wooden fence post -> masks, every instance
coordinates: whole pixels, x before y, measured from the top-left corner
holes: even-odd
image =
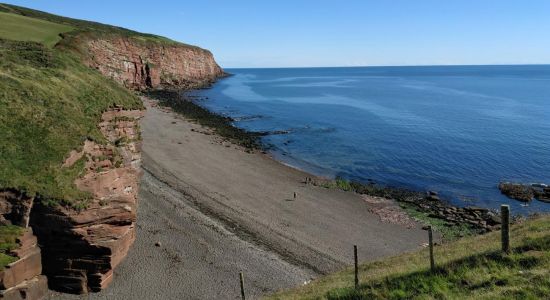
[[[432,272],[435,271],[435,265],[433,247],[433,233],[432,226],[429,226],[428,229],[429,241],[429,245],[430,263],[430,267]]]
[[[358,289],[359,287],[358,267],[358,258],[357,249],[357,245],[354,245],[354,257],[355,275],[355,279],[354,281],[355,289]]]
[[[239,273],[240,281],[241,297],[242,300],[245,300],[246,299],[245,295],[244,284],[244,277],[242,272]]]
[[[501,205],[501,235],[502,251],[507,254],[510,252],[510,236],[509,232],[510,222],[510,212],[509,205]]]

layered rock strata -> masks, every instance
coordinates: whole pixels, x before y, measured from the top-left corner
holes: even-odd
[[[224,74],[223,70],[218,66],[211,52],[202,48],[176,43],[168,43],[148,42],[126,37],[112,37],[103,39],[90,39],[85,43],[88,52],[87,59],[87,64],[96,69],[106,76],[111,78],[129,88],[139,90],[150,88],[172,87],[187,88],[195,88],[211,82]]]
[[[0,299],[7,299],[11,300],[28,299],[32,300],[39,299],[44,299],[48,290],[46,277],[42,275],[41,252],[38,246],[36,237],[33,233],[31,228],[26,228],[23,233],[16,240],[18,247],[10,252],[11,255],[19,259],[7,265],[0,273]]]
[[[52,207],[37,202],[32,210],[31,224],[40,240],[43,252],[43,269],[48,278],[50,288],[60,291],[74,293],[86,293],[90,291],[98,291],[106,287],[113,280],[113,269],[122,261],[135,239],[135,227],[138,184],[141,173],[140,138],[138,121],[144,114],[140,111],[128,111],[117,109],[104,113],[100,125],[101,131],[109,142],[108,145],[100,145],[87,140],[81,152],[73,151],[63,165],[68,167],[80,160],[85,160],[85,173],[74,182],[80,190],[88,192],[91,196],[83,210],[60,206]]]
[[[47,280],[45,276],[42,276],[41,251],[38,245],[36,236],[33,233],[32,228],[28,227],[30,212],[34,202],[34,197],[30,197],[25,194],[13,189],[8,189],[4,190],[0,190],[0,226],[7,225],[14,225],[24,228],[23,232],[16,238],[17,247],[6,254],[17,258],[17,260],[5,266],[4,270],[0,271],[0,299],[43,299],[47,292]]]

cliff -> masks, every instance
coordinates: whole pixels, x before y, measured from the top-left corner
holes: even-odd
[[[173,87],[184,88],[192,88],[212,82],[225,73],[217,64],[211,52],[197,47],[176,43],[145,42],[131,37],[113,37],[108,39],[103,38],[91,39],[86,40],[85,47],[87,51],[86,62],[89,66],[98,70],[103,74],[131,89],[140,90],[151,88]]]
[[[0,11],[9,16],[13,31],[0,33],[0,98],[0,157],[0,228],[10,229],[14,226],[22,230],[7,252],[0,249],[0,299],[42,299],[49,288],[70,293],[84,293],[102,290],[112,281],[114,268],[123,260],[135,239],[138,184],[140,176],[140,139],[139,122],[143,108],[141,100],[130,91],[171,87],[184,89],[205,86],[224,74],[209,51],[156,36],[98,23],[67,18],[11,5],[0,4]]]
[[[31,212],[30,223],[40,241],[44,257],[43,263],[44,273],[48,278],[50,287],[60,291],[74,293],[86,293],[90,291],[98,291],[106,287],[113,280],[113,271],[126,255],[135,238],[135,228],[138,184],[141,173],[140,136],[138,122],[142,115],[141,110],[130,110],[114,109],[104,113],[99,127],[109,143],[104,146],[88,140],[81,151],[72,151],[62,166],[69,168],[78,162],[83,161],[85,165],[85,171],[75,182],[77,187],[91,195],[86,208],[81,210],[59,206],[52,206],[36,203]]]
[[[142,110],[124,110],[120,108],[114,108],[102,114],[102,122],[98,125],[108,143],[102,144],[87,140],[80,151],[73,150],[63,164],[63,168],[68,169],[79,163],[84,165],[84,171],[74,182],[77,188],[88,193],[89,197],[85,207],[80,209],[68,206],[53,205],[15,190],[0,190],[0,223],[7,228],[22,228],[16,240],[17,248],[7,253],[16,260],[6,265],[5,270],[0,271],[0,298],[9,299],[17,299],[23,292],[27,294],[29,299],[42,299],[46,293],[47,287],[60,291],[74,293],[83,293],[102,290],[112,281],[114,268],[123,260],[135,239],[135,228],[138,185],[141,172],[140,165],[141,161],[139,121],[143,114]]]

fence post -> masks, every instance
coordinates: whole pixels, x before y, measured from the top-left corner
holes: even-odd
[[[510,222],[510,212],[509,205],[501,205],[501,235],[502,251],[507,254],[510,252],[510,236],[509,232]]]
[[[435,265],[433,249],[433,233],[432,226],[430,226],[428,227],[429,243],[429,247],[430,261],[430,265],[431,271],[434,271],[435,269]]]
[[[242,300],[245,300],[246,299],[245,295],[244,284],[244,277],[242,272],[239,273],[240,281],[241,297]]]
[[[355,289],[358,289],[359,287],[358,267],[358,258],[357,249],[357,245],[354,245],[354,257],[355,275],[355,279],[354,281]]]

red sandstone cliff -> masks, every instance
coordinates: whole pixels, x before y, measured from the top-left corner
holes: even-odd
[[[139,90],[149,88],[172,87],[190,88],[211,82],[224,74],[223,70],[218,66],[211,52],[202,48],[171,42],[148,42],[126,37],[110,37],[105,39],[99,38],[88,39],[85,43],[87,54],[87,64],[109,77],[129,88]]]
[[[46,293],[48,287],[61,291],[75,293],[83,293],[102,290],[112,281],[114,268],[123,260],[135,239],[135,228],[138,186],[140,174],[140,138],[138,122],[142,115],[142,111],[129,111],[115,109],[104,113],[99,127],[109,143],[103,146],[87,140],[81,152],[72,151],[64,166],[70,166],[80,159],[85,159],[86,173],[74,182],[80,190],[89,192],[92,198],[85,209],[81,210],[60,206],[50,206],[16,191],[0,190],[0,224],[15,224],[27,229],[19,239],[20,248],[13,253],[20,259],[9,265],[0,275],[0,299],[42,299]],[[169,87],[185,88],[196,88],[212,82],[225,74],[217,64],[209,51],[197,47],[171,42],[140,41],[133,37],[98,37],[80,39],[86,52],[85,63],[128,88],[138,90]]]
[[[138,186],[140,171],[139,127],[137,123],[143,112],[116,109],[103,114],[99,127],[110,143],[106,145],[99,145],[87,140],[81,152],[73,151],[63,165],[70,166],[80,159],[86,159],[86,174],[74,182],[79,189],[91,193],[93,199],[86,209],[79,211],[62,207],[50,207],[39,203],[33,207],[30,225],[34,228],[42,247],[44,273],[48,278],[49,288],[72,293],[83,293],[102,290],[112,281],[113,271],[126,255],[135,238],[135,228]],[[196,47],[175,43],[146,42],[127,37],[110,37],[100,38],[83,38],[82,44],[86,48],[85,63],[128,88],[138,90],[169,87],[186,88],[196,88],[212,82],[224,74],[209,51]],[[30,211],[24,205],[19,210]]]
[[[77,210],[60,206],[52,207],[38,203],[32,208],[30,224],[39,238],[44,256],[43,265],[44,272],[47,276],[50,287],[59,291],[74,293],[86,293],[90,291],[98,291],[106,287],[113,280],[113,270],[124,258],[135,239],[135,228],[138,186],[141,168],[140,136],[138,122],[144,112],[138,110],[130,111],[116,109],[104,113],[100,125],[101,131],[110,143],[106,145],[100,145],[87,140],[81,152],[73,151],[63,166],[69,166],[81,159],[85,159],[86,173],[77,179],[75,183],[79,189],[90,193],[92,197],[85,210]]]

